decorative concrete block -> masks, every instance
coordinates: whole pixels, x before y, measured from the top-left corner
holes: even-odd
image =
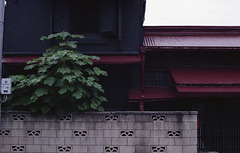
[[[135,115],[135,121],[138,122],[151,122],[152,120],[152,115]]]
[[[7,144],[5,145],[10,144],[8,145],[14,144],[18,144],[18,137],[3,137],[3,143],[1,144]]]
[[[186,153],[184,152],[183,151],[183,150],[182,146],[167,146],[167,153]],[[195,153],[197,152],[192,152]]]
[[[151,150],[150,146],[135,146],[135,149],[136,153],[150,153],[150,148]]]
[[[11,151],[11,145],[8,145],[0,144],[0,152],[3,153],[10,153]]]
[[[49,138],[49,144],[52,145],[63,145],[65,143],[64,138]],[[66,144],[68,144],[67,142]]]
[[[96,145],[98,146],[103,145],[101,146],[107,145],[111,145],[112,143],[112,142],[111,138],[96,138]]]
[[[58,130],[56,131],[57,137],[72,137],[73,135],[73,131],[71,130]]]
[[[191,141],[190,138],[174,138],[174,142],[176,142],[174,144],[178,146],[179,145],[191,145]]]
[[[49,123],[49,129],[61,130],[66,128],[65,127],[66,122],[59,122],[53,121]]]
[[[103,130],[88,130],[88,137],[103,137],[104,135],[104,134]]]
[[[128,139],[129,138],[112,138],[112,145],[119,145],[119,146],[123,145],[127,145]]]
[[[148,138],[146,137],[151,137],[151,133],[150,130],[135,130],[134,133],[134,137],[143,137]]]
[[[29,144],[31,144],[29,145],[33,144],[33,138],[31,137],[20,137],[18,138],[19,144],[27,144],[25,145]]]
[[[104,137],[119,137],[119,131],[117,130],[104,130]]]
[[[33,122],[18,122],[18,129],[33,129]]]
[[[123,122],[134,122],[135,120],[135,115],[127,115],[121,114],[120,117],[120,121]]]
[[[3,122],[2,125],[2,129],[18,129],[18,124],[19,126],[18,122],[14,122],[10,121],[11,122]],[[3,125],[3,123],[4,123],[4,124]]]
[[[31,152],[32,153],[37,152],[41,152],[41,146],[39,145],[26,145],[26,152]]]
[[[192,138],[197,137],[197,130],[183,130],[182,133],[183,138],[184,137],[188,137]]]
[[[111,123],[111,129],[128,129],[128,123],[127,122],[123,123],[119,122],[114,122],[116,123]]]
[[[191,122],[190,125],[191,123],[191,128],[192,130],[196,130],[197,128],[197,121],[195,122]]]
[[[135,147],[133,146],[120,146],[120,153],[135,153]]]
[[[96,138],[80,138],[81,142],[81,145],[96,145]]]
[[[128,129],[132,129],[145,130],[146,129],[151,130],[155,129],[154,125],[157,125],[152,122],[129,122],[128,125]]]
[[[151,137],[167,137],[167,131],[163,130],[155,130],[151,131]]]
[[[181,119],[179,120],[182,121],[197,121],[197,115],[183,115]]]
[[[158,140],[159,144],[159,145],[163,145],[167,146],[170,145],[170,146],[174,145],[174,138],[159,138],[159,142]]]
[[[50,142],[49,138],[33,138],[33,143],[37,145],[45,145],[50,143]]]
[[[56,137],[57,136],[56,131],[57,130],[42,130],[42,137]]]
[[[80,145],[82,146],[78,145],[73,145],[72,148],[73,153],[81,153],[79,152],[83,153],[83,152],[87,153],[88,149],[88,146],[84,146]]]
[[[191,145],[197,145],[197,137],[195,138],[190,138],[191,140]]]
[[[96,129],[111,129],[111,123],[109,122],[97,122],[96,125]]]
[[[128,145],[133,146],[143,146],[154,145],[158,145],[158,138],[128,138]]]
[[[26,130],[11,130],[11,136],[13,137],[17,136],[15,137],[25,137],[26,135]]]
[[[57,152],[57,148],[54,144],[54,146],[47,145],[43,145],[42,147],[41,145],[41,149],[43,153],[50,153]]]
[[[88,149],[88,153],[103,153],[103,146],[89,146]]]
[[[49,129],[49,122],[33,122],[33,129]]]
[[[65,144],[68,145],[80,145],[81,143],[81,138],[65,138]]]
[[[189,122],[175,122],[175,129],[181,129],[179,130],[184,129],[191,129],[191,123]]]
[[[197,153],[197,146],[183,146],[183,153]]]

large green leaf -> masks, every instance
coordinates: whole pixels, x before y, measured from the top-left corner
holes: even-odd
[[[44,65],[46,66],[43,66],[38,69],[38,73],[43,73],[47,71],[47,69],[51,66],[47,65]]]
[[[61,67],[57,69],[57,72],[64,74],[66,73],[70,73],[71,71],[71,69],[67,67]]]
[[[71,95],[77,99],[81,99],[82,97],[82,92],[78,90],[76,91]]]
[[[37,88],[35,91],[35,95],[38,97],[40,97],[48,93],[48,89],[44,88]]]
[[[53,77],[48,77],[48,78],[44,80],[44,84],[50,86],[52,86],[54,83],[56,79]]]

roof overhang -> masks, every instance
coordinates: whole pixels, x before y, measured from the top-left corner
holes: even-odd
[[[100,57],[100,60],[94,60],[93,62],[96,64],[136,64],[141,62],[141,60],[140,55],[121,55],[117,56],[97,56]],[[31,60],[35,58],[38,58],[38,56],[25,56],[23,57],[3,57],[2,59],[2,63],[7,64],[26,64],[26,62]]]

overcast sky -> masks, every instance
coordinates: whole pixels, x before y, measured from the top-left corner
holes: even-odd
[[[154,26],[155,25],[164,26],[168,25],[172,26],[177,25],[195,25],[226,26],[240,26],[240,0],[146,0],[147,2],[145,18],[144,26],[150,25]]]

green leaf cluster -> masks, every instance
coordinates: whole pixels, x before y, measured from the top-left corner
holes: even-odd
[[[10,101],[7,105],[8,109],[11,109],[19,107],[35,112],[41,112],[44,114],[51,112],[55,112],[59,117],[67,113],[75,113],[91,109],[102,111],[104,110],[101,104],[108,100],[102,95],[104,91],[99,81],[99,76],[107,76],[107,73],[99,68],[94,66],[92,60],[99,60],[99,58],[95,56],[84,55],[75,51],[77,47],[77,42],[70,40],[77,38],[85,38],[80,35],[73,35],[67,32],[59,33],[41,37],[41,40],[48,40],[52,39],[56,41],[58,45],[50,48],[40,57],[28,62],[24,69],[24,70],[29,71],[35,70],[36,73],[25,75],[18,75],[10,76],[14,85],[12,89],[13,93]]]

